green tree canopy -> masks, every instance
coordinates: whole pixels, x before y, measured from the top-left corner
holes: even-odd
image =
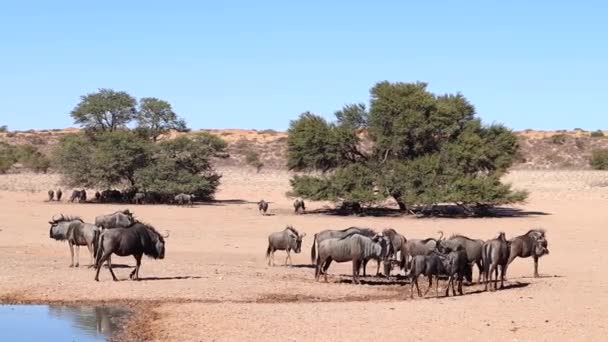
[[[74,118],[75,123],[83,126],[88,129],[103,131],[113,131],[124,127],[135,118],[137,100],[124,91],[117,91],[110,89],[101,89],[97,92],[88,94],[81,97],[81,100],[72,111],[70,115]]]
[[[158,137],[162,134],[172,129],[180,131],[186,130],[187,128],[185,120],[179,117],[173,110],[170,104],[166,101],[155,98],[141,98],[139,106],[139,110],[137,113],[136,118],[138,125],[138,129],[143,130],[153,141],[157,141]]]
[[[512,131],[501,125],[484,125],[476,118],[474,106],[461,94],[436,95],[428,91],[426,83],[398,83],[380,82],[371,89],[371,100],[369,112],[363,104],[348,105],[335,113],[336,123],[329,122],[318,116],[307,112],[291,123],[288,133],[288,167],[294,171],[309,172],[320,171],[320,174],[297,176],[291,180],[292,192],[296,195],[317,200],[341,200],[359,202],[375,202],[392,196],[403,210],[407,204],[459,203],[493,205],[512,203],[524,200],[527,193],[512,191],[509,186],[501,183],[500,178],[514,162],[518,152],[517,138]]]

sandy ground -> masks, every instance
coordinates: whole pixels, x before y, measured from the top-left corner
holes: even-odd
[[[58,182],[57,176],[0,175],[0,302],[120,302],[143,303],[152,316],[140,327],[157,341],[263,340],[332,341],[425,339],[430,340],[604,340],[608,330],[608,275],[605,271],[608,258],[603,251],[608,242],[605,230],[608,226],[608,172],[515,171],[506,177],[517,187],[530,189],[530,200],[519,208],[531,214],[518,217],[482,219],[418,219],[411,217],[343,217],[323,215],[293,215],[290,199],[284,197],[288,187],[288,174],[281,172],[249,174],[228,168],[216,204],[193,207],[47,203],[44,192]],[[532,278],[532,259],[518,259],[509,267],[508,289],[493,293],[484,293],[478,285],[465,287],[465,296],[436,299],[432,290],[427,298],[409,300],[409,283],[368,276],[364,285],[350,285],[350,264],[331,265],[329,283],[317,283],[309,266],[312,235],[319,230],[330,228],[341,229],[353,225],[368,226],[379,230],[391,226],[409,238],[436,236],[438,230],[485,239],[493,238],[501,229],[510,237],[524,233],[532,227],[546,227],[551,254],[540,261],[541,278]],[[69,252],[66,244],[48,239],[48,221],[54,213],[81,215],[87,221],[93,221],[96,215],[126,208],[135,212],[138,218],[163,230],[171,230],[165,261],[144,258],[140,274],[144,281],[134,282],[127,279],[135,260],[131,258],[113,258],[120,282],[112,282],[108,270],[102,270],[100,283],[93,281],[93,271],[85,267],[69,268]],[[264,261],[268,233],[283,229],[287,223],[306,233],[301,254],[293,255],[294,267],[268,267]],[[260,216],[255,204],[261,197],[270,202],[271,216]],[[81,249],[81,265],[89,262],[86,249]],[[309,209],[321,208],[325,203],[308,203]],[[284,254],[277,252],[276,261],[282,263]],[[368,267],[370,274],[376,270],[372,261]]]

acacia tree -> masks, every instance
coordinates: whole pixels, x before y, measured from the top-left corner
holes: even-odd
[[[124,91],[117,91],[110,89],[101,89],[97,92],[88,94],[81,97],[81,100],[72,111],[71,115],[74,119],[76,124],[79,124],[88,129],[103,131],[114,131],[120,128],[126,127],[127,124],[135,118],[137,100]]]
[[[170,104],[166,101],[155,98],[142,98],[140,101],[139,110],[136,116],[138,127],[141,130],[154,141],[156,141],[160,135],[172,129],[182,131],[186,129],[186,123],[184,119],[178,117],[178,116],[173,110]]]
[[[403,211],[407,209],[406,204],[431,204],[445,202],[479,205],[494,205],[518,202],[525,199],[527,193],[512,191],[509,186],[501,183],[500,178],[516,158],[518,149],[516,136],[502,125],[484,126],[475,116],[475,108],[461,95],[436,95],[428,91],[426,83],[398,83],[380,82],[371,89],[371,100],[369,112],[363,104],[348,105],[336,113],[337,122],[329,122],[316,115],[307,112],[291,123],[288,133],[288,167],[292,170],[304,172],[316,171],[322,174],[296,176],[291,180],[292,192],[296,195],[317,200],[341,200],[370,203],[393,197]]]

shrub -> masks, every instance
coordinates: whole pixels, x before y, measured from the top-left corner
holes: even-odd
[[[247,164],[255,168],[258,174],[264,165],[264,164],[260,159],[260,157],[258,153],[252,150],[250,150],[245,153],[245,160]]]
[[[556,134],[552,136],[551,137],[551,142],[554,144],[559,145],[563,145],[567,140],[567,135],[565,134]]]
[[[14,147],[4,142],[0,142],[0,174],[5,174],[17,161],[17,157],[16,159]]]
[[[3,125],[1,126],[0,127],[0,133],[4,133],[8,132],[8,127],[7,125]]]
[[[592,132],[591,131],[590,136],[595,138],[596,137],[604,137],[604,134],[602,130],[597,130]]]
[[[592,152],[590,162],[591,167],[596,170],[608,170],[608,149],[597,149],[593,151]]]

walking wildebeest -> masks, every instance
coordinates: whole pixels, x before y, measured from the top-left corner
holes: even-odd
[[[54,196],[54,192],[53,190],[49,190],[48,193],[48,201],[53,201]]]
[[[145,193],[139,192],[137,192],[133,197],[133,203],[136,204],[143,204],[145,203],[145,199],[146,197]]]
[[[98,227],[92,224],[86,223],[78,217],[66,217],[62,215],[58,220],[54,218],[49,222],[51,225],[49,233],[50,238],[61,241],[67,240],[71,256],[71,262],[70,267],[79,267],[79,246],[87,246],[91,256],[89,267],[94,266],[94,244],[100,232]],[[76,263],[74,263],[74,245],[76,248]]]
[[[478,283],[481,283],[482,273],[483,275],[482,256],[482,249],[484,242],[483,240],[474,240],[462,235],[452,235],[449,239],[445,240],[439,240],[438,246],[437,246],[440,252],[445,253],[445,249],[456,250],[460,246],[464,248],[466,252],[468,261],[470,264],[475,263],[479,269]]]
[[[304,200],[301,198],[297,198],[294,202],[293,204],[295,213],[298,214],[302,211],[305,211],[306,209]]]
[[[133,214],[127,209],[115,212],[111,214],[104,215],[100,215],[95,218],[95,225],[105,229],[118,228],[125,228],[129,227],[133,225],[137,222]]]
[[[62,194],[62,190],[60,189],[59,188],[56,192],[56,199],[57,201],[61,201]]]
[[[258,209],[261,214],[262,212],[262,215],[266,215],[269,206],[268,202],[267,202],[262,199],[258,203]]]
[[[306,233],[300,235],[298,231],[291,226],[287,226],[283,231],[271,233],[268,237],[268,247],[266,252],[266,256],[268,259],[268,265],[270,266],[272,261],[272,266],[274,266],[274,252],[277,250],[285,250],[287,254],[285,261],[285,265],[287,265],[287,261],[288,259],[291,265],[291,260],[290,253],[292,249],[296,253],[300,253],[301,249],[302,239],[305,237]]]
[[[192,194],[188,194],[180,193],[174,197],[174,201],[179,205],[185,205],[192,206],[192,201],[195,197],[196,196]]]
[[[403,263],[406,270],[409,270],[409,266],[410,262],[409,259],[417,255],[428,255],[432,252],[436,250],[438,243],[443,237],[443,232],[439,231],[440,237],[437,239],[433,238],[421,239],[408,239],[405,244],[405,253]]]
[[[321,273],[324,273],[325,280],[327,283],[327,270],[333,260],[339,263],[343,262],[352,261],[353,275],[353,283],[360,284],[359,274],[362,263],[372,258],[382,260],[386,260],[390,252],[391,245],[387,238],[380,234],[370,237],[358,233],[354,233],[338,239],[334,238],[325,239],[319,243],[317,259],[315,271],[315,279],[319,279]]]
[[[541,229],[532,229],[525,234],[511,239],[510,255],[509,256],[508,264],[510,264],[516,257],[525,258],[532,256],[534,261],[534,277],[538,277],[538,259],[544,255],[549,255],[548,244],[545,235],[545,230]]]
[[[468,261],[467,253],[464,247],[459,245],[454,250],[450,250],[447,254],[437,253],[442,263],[444,273],[448,275],[448,283],[446,289],[445,296],[449,296],[449,290],[451,285],[453,295],[456,296],[456,289],[454,283],[456,279],[459,295],[463,294],[462,288],[463,278],[467,278],[467,280],[471,281],[471,266]]]
[[[101,202],[101,193],[98,191],[96,191],[94,195],[96,202]]]
[[[403,269],[404,267],[405,245],[407,240],[404,236],[400,234],[395,230],[391,228],[387,228],[382,231],[382,234],[387,237],[390,241],[392,245],[393,251],[391,257],[396,258],[398,251],[400,255],[400,268]],[[393,267],[389,259],[389,262],[385,263],[385,275],[390,278],[390,273],[392,268]]]
[[[168,237],[168,233],[164,236],[157,232],[152,226],[137,222],[132,226],[126,229],[112,229],[106,230],[100,235],[98,250],[96,256],[96,271],[95,280],[99,282],[99,274],[103,262],[107,261],[108,268],[114,281],[118,280],[113,272],[111,264],[111,255],[126,256],[133,255],[136,261],[136,268],[130,273],[130,279],[135,280],[139,280],[139,271],[141,263],[141,259],[144,254],[155,259],[164,259],[165,253],[165,243],[164,239]]]
[[[87,197],[86,194],[86,190],[82,189],[84,190],[75,190],[73,191],[69,201],[72,202],[76,201],[78,203],[82,202],[86,202]]]
[[[344,237],[353,233],[358,233],[369,237],[373,237],[377,234],[373,229],[367,228],[350,227],[342,230],[325,230],[318,233],[314,235],[313,242],[311,249],[311,261],[313,265],[316,263],[316,251],[320,243],[326,239],[333,238],[340,238]],[[377,273],[379,273],[380,264],[378,263]],[[366,271],[365,266],[363,270],[365,277]]]
[[[510,250],[510,243],[506,238],[504,232],[500,232],[498,237],[494,239],[485,242],[482,249],[482,255],[484,271],[485,290],[488,291],[488,282],[492,282],[492,273],[495,273],[495,279],[493,285],[495,291],[497,287],[498,277],[498,268],[501,268],[500,282],[501,282],[500,288],[504,288],[504,279],[508,265]]]
[[[415,284],[419,297],[423,297],[422,296],[418,283],[418,277],[422,274],[428,278],[429,284],[427,289],[424,293],[425,297],[431,288],[433,275],[436,281],[435,287],[436,297],[438,297],[439,274],[444,273],[443,264],[437,253],[432,252],[428,254],[420,254],[412,256],[410,271],[409,269],[410,287],[410,297],[413,298],[413,289]]]

